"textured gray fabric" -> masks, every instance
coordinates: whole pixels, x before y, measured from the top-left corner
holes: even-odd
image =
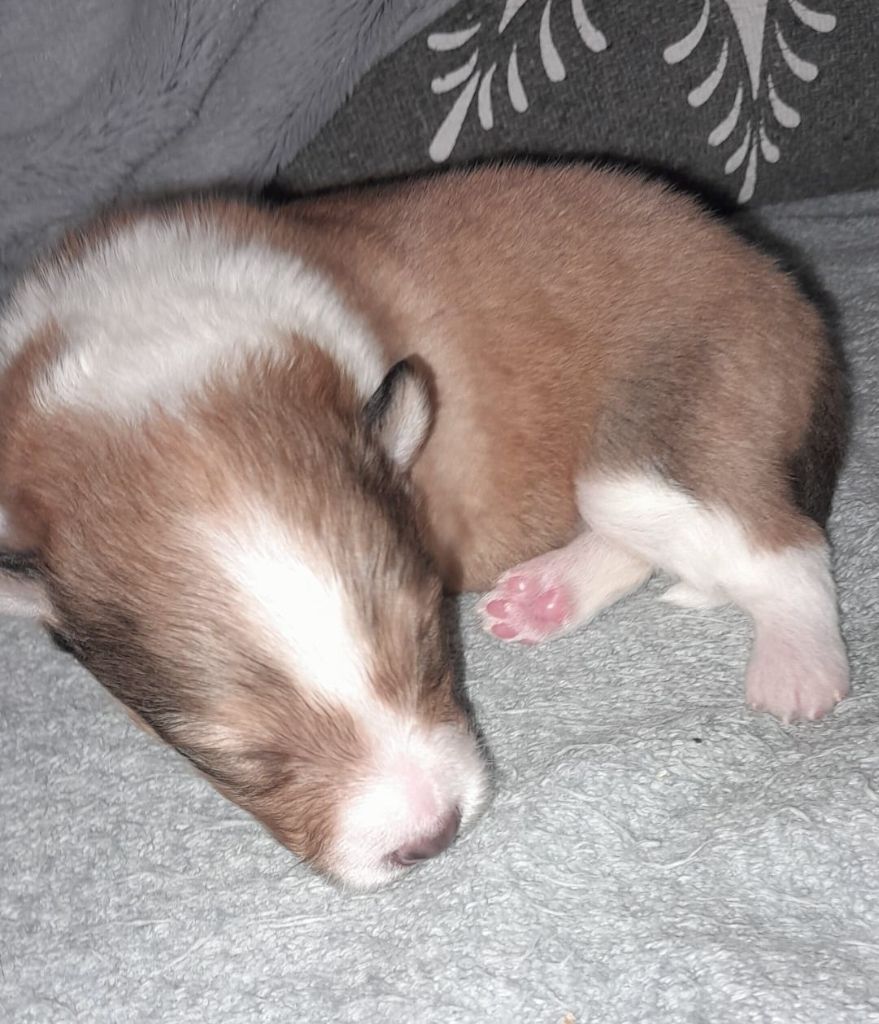
[[[90,214],[96,207],[136,193],[223,182],[264,183],[290,158],[340,105],[366,69],[451,5],[451,0],[234,0],[0,0],[0,295],[8,288],[9,278],[52,233]]]
[[[708,184],[735,200],[763,203],[879,186],[879,24],[873,0],[575,0],[465,0],[373,68],[360,83],[354,97],[280,175],[288,188],[303,190],[506,154],[606,154],[659,165]]]
[[[854,694],[823,724],[788,727],[744,710],[742,678],[749,628],[731,608],[690,614],[657,602],[660,580],[574,636],[528,651],[504,647],[479,633],[466,600],[463,613],[467,685],[497,764],[497,796],[482,823],[448,853],[386,892],[345,896],[309,874],[170,752],[150,741],[104,698],[97,684],[28,626],[0,623],[0,1019],[21,1024],[331,1022],[449,1024],[709,1024],[860,1024],[879,1019],[879,582],[879,300],[879,193],[810,201],[767,211],[770,222],[812,254],[825,283],[838,298],[858,396],[855,440],[832,522],[845,631],[854,671]]]

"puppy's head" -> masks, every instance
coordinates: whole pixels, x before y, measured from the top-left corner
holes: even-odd
[[[19,453],[6,499],[6,530],[19,552],[6,558],[3,592],[6,608],[41,617],[64,645],[131,711],[207,776],[222,793],[253,814],[286,846],[320,870],[353,887],[378,886],[445,848],[478,811],[486,794],[486,772],[470,723],[455,697],[452,667],[442,620],[440,582],[422,544],[418,510],[405,474],[429,427],[427,400],[419,378],[406,366],[395,367],[367,404],[329,356],[302,341],[285,356],[254,360],[230,382],[218,377],[173,414],[159,411],[131,425],[91,410],[63,410],[48,419],[32,416],[6,446]]]

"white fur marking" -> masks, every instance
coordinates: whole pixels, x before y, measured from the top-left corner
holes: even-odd
[[[374,746],[373,765],[365,769],[365,781],[361,792],[343,807],[337,824],[333,855],[333,871],[345,882],[355,888],[367,888],[387,882],[400,872],[386,861],[391,853],[435,829],[444,816],[458,808],[461,813],[461,829],[466,828],[483,808],[488,794],[487,771],[472,734],[451,726],[442,726],[426,731],[416,726],[402,728],[398,725],[377,736]]]
[[[235,526],[215,527],[209,532],[196,524],[189,532],[201,532],[211,556],[242,596],[243,612],[269,633],[269,653],[277,655],[295,676],[295,684],[333,706],[343,706],[357,718],[370,744],[371,754],[362,768],[360,788],[342,807],[335,832],[331,868],[341,881],[357,889],[388,882],[400,872],[387,859],[396,849],[432,832],[446,815],[460,809],[462,829],[480,812],[487,795],[487,771],[474,736],[466,730],[449,725],[428,728],[412,717],[393,712],[373,692],[369,676],[369,640],[361,633],[355,608],[329,567],[320,567],[265,510],[252,511]]]
[[[241,590],[255,620],[270,631],[272,639],[271,651],[284,660],[295,674],[298,685],[331,703],[344,705],[355,709],[376,703],[369,681],[365,655],[354,611],[340,582],[328,567],[319,570],[299,551],[279,526],[265,516],[257,525],[211,534],[210,549],[227,577]]]
[[[617,477],[603,477],[581,480],[577,485],[578,506],[585,520],[595,530],[648,560],[652,564],[678,575],[697,589],[708,589],[708,584],[715,576],[721,561],[726,563],[749,556],[742,530],[729,513],[706,509],[688,495],[655,476],[633,475]]]
[[[756,549],[731,511],[705,506],[656,476],[633,476],[585,479],[578,482],[578,504],[585,520],[598,532],[681,578],[686,587],[675,595],[688,597],[695,591],[720,599],[725,595],[753,618],[757,634],[747,676],[748,699],[753,705],[784,719],[821,716],[848,691],[848,667],[838,623],[835,589],[830,571],[828,550],[824,543],[773,551]]]
[[[389,424],[384,434],[388,453],[392,460],[403,469],[407,469],[423,443],[430,424],[431,412],[429,401],[423,383],[408,374],[399,386],[401,394],[393,398],[393,405],[388,414]]]
[[[0,324],[0,348],[7,358],[50,321],[59,324],[65,346],[37,392],[37,400],[47,407],[66,406],[93,407],[125,417],[139,416],[156,403],[173,409],[214,372],[234,371],[256,352],[290,353],[290,333],[299,333],[321,347],[349,371],[366,399],[380,383],[384,368],[378,345],[363,322],[347,308],[333,285],[295,256],[261,242],[242,239],[208,220],[193,221],[147,218],[120,229],[78,260],[33,273],[19,285]]]
[[[768,601],[772,606],[785,601],[808,609],[817,603],[825,608],[834,591],[828,568],[826,551],[819,549],[789,549],[778,552],[762,551],[754,547],[731,511],[706,506],[677,488],[654,476],[634,476],[583,480],[578,483],[578,505],[585,519],[594,529],[656,565],[680,577],[690,588],[719,599],[723,594],[750,611]]]
[[[728,602],[720,595],[705,591],[701,591],[684,582],[678,582],[668,588],[660,598],[661,601],[683,608],[694,610],[708,610],[723,606]]]

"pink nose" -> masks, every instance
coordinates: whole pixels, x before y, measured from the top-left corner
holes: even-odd
[[[419,862],[436,856],[445,850],[455,838],[459,828],[461,816],[459,808],[457,808],[442,820],[438,829],[402,846],[391,854],[389,859],[394,866],[405,867],[410,867]]]

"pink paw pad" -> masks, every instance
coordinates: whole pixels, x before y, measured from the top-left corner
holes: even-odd
[[[563,583],[547,577],[543,574],[531,575],[516,571],[502,578],[495,589],[482,600],[480,611],[484,628],[499,639],[533,645],[563,630],[569,621],[572,609],[572,600]]]

